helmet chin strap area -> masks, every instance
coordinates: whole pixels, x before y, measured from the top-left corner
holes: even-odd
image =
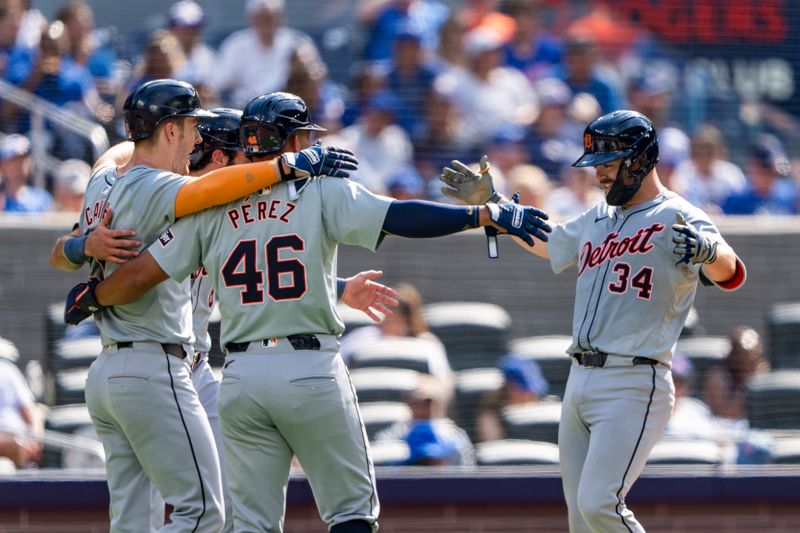
[[[606,201],[609,206],[622,206],[629,202],[639,189],[642,183],[644,176],[643,172],[639,171],[638,172],[630,170],[632,162],[628,157],[620,164],[615,181],[606,195]]]

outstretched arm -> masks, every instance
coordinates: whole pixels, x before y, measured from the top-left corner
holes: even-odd
[[[508,203],[509,199],[498,193],[495,189],[490,171],[491,167],[485,154],[480,160],[479,171],[475,171],[463,163],[457,160],[452,161],[453,168],[447,167],[443,168],[439,179],[445,184],[441,189],[445,195],[462,203],[473,204]],[[518,245],[527,251],[544,258],[549,258],[546,240],[536,234],[532,234],[536,246],[529,245],[526,241],[515,236],[513,240]],[[487,237],[492,240],[492,232],[487,230]]]
[[[676,223],[672,226],[674,247],[673,251],[678,259],[677,264],[700,264],[704,276],[709,280],[722,289],[730,291],[738,289],[746,281],[746,270],[744,264],[731,247],[723,242],[717,241],[700,231],[681,214],[677,212]]]
[[[217,205],[222,205],[256,192],[279,182],[318,176],[341,177],[349,177],[349,172],[357,169],[357,160],[349,150],[333,147],[324,147],[316,145],[296,153],[286,153],[274,160],[230,166],[212,171],[189,181],[180,188],[175,200],[175,217],[180,218]]]

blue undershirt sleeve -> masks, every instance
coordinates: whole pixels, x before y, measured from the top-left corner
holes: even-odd
[[[384,220],[383,231],[388,234],[411,238],[427,238],[443,236],[463,231],[469,229],[479,227],[479,208],[475,206],[452,206],[419,200],[395,200],[390,205]]]

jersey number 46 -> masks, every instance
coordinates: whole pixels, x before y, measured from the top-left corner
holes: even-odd
[[[280,251],[287,248],[296,252],[304,251],[304,242],[297,234],[274,236],[265,245],[266,262],[267,292],[273,301],[296,300],[302,298],[307,290],[306,267],[298,258],[280,260]],[[264,303],[264,272],[258,269],[258,246],[256,240],[242,240],[237,243],[222,267],[221,275],[226,288],[241,287],[240,296],[243,305]]]

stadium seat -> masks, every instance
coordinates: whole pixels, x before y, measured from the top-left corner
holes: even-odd
[[[441,344],[432,341],[428,339],[409,337],[383,337],[376,339],[372,342],[353,351],[350,357],[349,365],[352,369],[377,367],[410,369],[418,372],[432,374],[429,362],[433,356],[445,361],[447,357]]]
[[[671,440],[663,439],[654,445],[646,464],[721,464],[723,461],[723,451],[717,443],[713,441],[696,439],[692,440]]]
[[[399,465],[408,459],[410,454],[408,446],[405,441],[382,441],[370,443],[370,453],[374,466],[388,466]]]
[[[549,384],[549,394],[563,398],[565,388],[571,364],[571,360],[566,352],[572,341],[571,336],[561,335],[549,335],[522,338],[513,340],[510,344],[510,351],[522,357],[535,360],[539,365],[543,375]]]
[[[376,434],[398,422],[408,422],[411,418],[411,413],[407,404],[400,402],[371,402],[367,403],[360,403],[359,407],[368,437],[372,441]]]
[[[796,438],[784,439],[777,439],[771,451],[772,455],[772,462],[779,464],[800,464],[800,437],[794,437]]]
[[[695,307],[693,305],[688,314],[684,325],[680,334],[680,338],[692,337],[702,335],[704,331],[704,329],[700,323],[699,319],[699,315]]]
[[[388,401],[393,402],[404,402],[405,396],[417,387],[419,373],[412,370],[388,368],[364,368],[351,371],[351,379],[357,393],[359,404]]]
[[[561,402],[544,401],[530,404],[506,406],[502,411],[502,423],[508,439],[523,439],[546,442],[557,444],[558,440],[558,431],[561,409]]]
[[[102,349],[102,342],[99,336],[90,336],[88,337],[80,337],[72,339],[64,339],[60,340],[55,344],[55,348],[53,360],[53,371],[58,371],[73,368],[85,368],[89,366],[100,353]]]
[[[45,417],[45,428],[64,433],[72,433],[81,428],[87,426],[91,426],[92,422],[86,404],[69,404],[51,407],[48,410]]]
[[[88,373],[88,368],[75,368],[55,372],[53,381],[55,394],[54,405],[62,405],[76,403],[85,403],[85,384]]]
[[[676,352],[685,355],[692,363],[694,374],[698,376],[705,376],[706,371],[712,366],[723,361],[727,356],[731,348],[731,344],[727,337],[717,336],[691,336],[693,337],[680,338],[677,343]]]
[[[485,394],[499,389],[503,383],[503,376],[498,368],[478,368],[455,372],[455,392],[453,408],[453,418],[457,425],[465,429],[474,443],[476,439],[475,430],[475,419],[478,409]]]
[[[480,443],[476,444],[476,460],[478,465],[485,466],[559,464],[558,446],[552,443],[527,440],[506,439]]]
[[[487,303],[457,302],[445,302],[426,305],[423,313],[431,331],[441,339],[445,346],[451,366],[454,370],[461,370],[494,366],[497,360],[507,353],[508,337],[511,324],[511,317],[502,307]]]
[[[757,375],[748,382],[748,417],[751,427],[763,429],[800,429],[800,370],[779,370]]]
[[[800,302],[775,304],[767,315],[767,327],[769,343],[766,353],[773,369],[792,368],[800,368]]]

